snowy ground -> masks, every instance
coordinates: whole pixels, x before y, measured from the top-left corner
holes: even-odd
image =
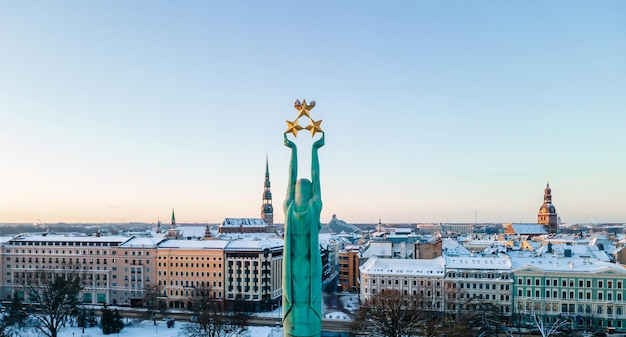
[[[81,328],[69,327],[61,330],[58,337],[122,337],[149,337],[153,336],[158,337],[184,337],[183,325],[189,323],[177,322],[174,328],[167,328],[166,323],[161,321],[155,327],[152,321],[143,321],[129,326],[125,326],[123,330],[118,334],[104,335],[99,327],[85,328],[84,335]],[[283,337],[282,331],[277,331],[276,328],[268,327],[249,327],[247,332],[241,334],[241,337]],[[18,337],[38,337],[42,336],[39,332],[32,329],[27,328]]]
[[[132,337],[138,336],[155,337],[185,337],[183,326],[189,322],[180,321],[176,321],[174,328],[167,328],[165,321],[157,321],[156,328],[151,320],[142,321],[131,321],[129,325],[126,325],[122,331],[118,334],[104,335],[99,327],[85,328],[85,332],[82,334],[82,328],[72,327],[68,327],[61,330],[58,337]],[[332,309],[326,308],[324,314],[324,319],[347,320],[351,320],[350,314],[354,314],[358,308],[358,295],[351,293],[338,293],[337,296],[343,307],[342,309]],[[239,337],[283,337],[282,329],[277,330],[275,326],[255,326],[247,328],[249,329]],[[255,316],[270,318],[275,318],[276,322],[280,322],[281,318],[281,308],[279,307],[273,311],[253,314]],[[40,337],[44,335],[31,328],[27,328],[18,337]]]

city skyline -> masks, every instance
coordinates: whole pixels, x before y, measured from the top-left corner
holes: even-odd
[[[289,151],[282,143],[287,121],[294,119],[294,100],[317,101],[312,114],[326,133],[326,145],[320,151],[322,198],[322,222],[329,222],[333,214],[350,223],[491,222],[536,222],[546,182],[550,182],[555,207],[563,223],[626,222],[624,198],[626,158],[623,154],[626,96],[626,24],[622,21],[626,4],[617,1],[528,3],[402,2],[392,4],[322,2],[311,8],[292,3],[175,3],[156,1],[150,2],[0,3],[0,159],[0,222],[167,222],[174,207],[178,223],[218,223],[228,217],[260,217],[266,156],[269,164],[275,223],[283,223]],[[312,138],[304,131],[297,139],[301,154]],[[301,162],[300,169],[306,173],[308,163]]]

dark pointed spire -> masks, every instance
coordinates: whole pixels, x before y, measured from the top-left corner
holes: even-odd
[[[261,218],[269,225],[273,225],[273,213],[272,198],[270,186],[269,167],[268,155],[266,153],[266,168],[264,184],[263,199],[261,214]]]
[[[265,180],[265,187],[270,187],[269,172],[269,165],[268,160],[268,156],[266,153],[266,163]]]
[[[171,225],[171,229],[174,229],[176,227],[176,223],[175,218],[174,207],[172,210]]]

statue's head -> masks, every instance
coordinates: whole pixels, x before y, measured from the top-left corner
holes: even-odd
[[[310,180],[306,179],[299,179],[295,185],[295,200],[297,204],[308,203],[312,195],[312,184]]]

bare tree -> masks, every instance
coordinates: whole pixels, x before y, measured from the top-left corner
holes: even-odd
[[[150,284],[145,286],[144,292],[144,296],[142,301],[143,306],[147,309],[146,314],[146,318],[153,320],[154,325],[158,324],[156,323],[158,314],[164,315],[167,309],[164,302],[158,299],[162,296],[163,286],[156,284]]]
[[[228,314],[229,316],[229,322],[233,332],[237,337],[242,332],[246,330],[251,315],[246,309],[246,302],[241,298],[237,298],[233,303],[231,310]]]
[[[439,334],[452,337],[460,337],[473,336],[474,334],[471,328],[471,322],[475,319],[476,313],[467,306],[467,300],[462,299],[466,297],[466,293],[458,288],[446,288],[446,299],[445,310],[441,315],[437,324]]]
[[[362,306],[357,314],[353,328],[358,331],[367,331],[376,336],[399,337],[411,336],[436,337],[442,336],[457,337],[466,337],[475,335],[471,328],[471,324],[476,318],[474,311],[461,309],[470,307],[459,301],[460,296],[448,296],[449,300],[445,308],[441,308],[433,302],[432,298],[424,298],[414,295],[405,295],[395,290],[386,290],[373,297]]]
[[[552,336],[558,332],[558,330],[567,324],[569,320],[563,319],[558,319],[552,323],[548,323],[544,322],[543,318],[534,311],[531,316],[533,318],[534,324],[537,328],[543,337],[547,337]]]
[[[77,307],[79,304],[78,296],[82,288],[81,280],[78,274],[74,273],[54,273],[51,271],[39,271],[34,274],[34,277],[29,284],[25,286],[30,301],[39,304],[41,308],[41,314],[34,316],[40,324],[37,328],[43,335],[50,337],[57,337],[58,332],[67,324],[71,318],[76,316],[78,312]]]
[[[194,315],[193,320],[196,324],[187,325],[185,329],[189,337],[225,337],[236,336],[244,330],[250,316],[237,305],[233,306],[233,311],[225,311],[225,308],[223,299],[216,298],[213,290],[209,287],[199,287],[194,290],[189,300],[192,304]]]
[[[355,328],[360,331],[369,330],[373,335],[391,337],[401,337],[414,335],[420,327],[421,322],[419,317],[420,307],[419,298],[408,295],[404,295],[400,292],[395,290],[387,290],[373,296],[370,300],[364,303],[357,314],[355,321]]]

